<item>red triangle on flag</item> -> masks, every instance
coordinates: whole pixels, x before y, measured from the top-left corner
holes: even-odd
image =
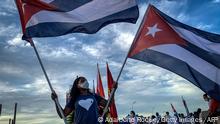
[[[150,4],[146,13],[142,24],[138,34],[137,35],[131,50],[129,53],[128,57],[131,57],[136,54],[142,51],[147,48],[149,48],[153,46],[165,44],[173,44],[186,45],[186,43],[172,28],[154,9],[155,8],[151,5]]]
[[[21,20],[22,26],[22,28],[23,32],[24,32],[26,25],[28,21],[32,16],[33,15],[42,10],[46,10],[51,11],[57,10],[57,6],[56,8],[54,5],[38,0],[16,0],[16,4],[18,8]]]

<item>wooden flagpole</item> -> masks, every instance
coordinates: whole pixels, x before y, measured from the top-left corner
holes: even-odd
[[[133,41],[129,49],[126,57],[119,72],[118,76],[115,82],[117,84],[115,84],[117,87],[118,83],[118,82],[124,67],[127,61],[130,50],[133,48],[133,44],[134,46],[136,39],[137,41],[138,35],[139,34],[142,27],[143,27],[143,23],[145,22],[146,18],[146,13],[148,12],[149,8],[148,6],[148,8],[145,12],[145,14],[140,25]],[[111,92],[110,96],[106,105],[103,112],[102,117],[103,119],[108,110],[108,108],[110,104],[110,102],[111,102],[116,91],[116,88],[114,87]]]
[[[55,93],[55,90],[53,88],[51,83],[49,79],[46,71],[40,57],[38,52],[36,48],[33,40],[32,39],[28,39],[28,40],[30,43],[32,47],[33,47],[39,62],[43,72],[47,81],[49,86],[52,93]],[[58,107],[58,109],[62,117],[62,119],[63,119],[65,124],[67,124],[67,122],[62,109],[60,103],[59,105],[58,97],[57,99],[56,97],[55,102]]]

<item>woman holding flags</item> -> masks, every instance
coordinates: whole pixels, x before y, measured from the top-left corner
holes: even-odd
[[[67,104],[63,110],[64,116],[66,116],[70,114],[72,112],[74,112],[74,115],[73,120],[74,124],[88,124],[89,121],[89,124],[98,124],[98,123],[103,120],[98,120],[98,106],[102,106],[105,107],[105,106],[108,101],[98,95],[90,92],[89,89],[89,84],[86,78],[84,77],[77,77],[74,82],[70,93],[71,99],[69,103]],[[51,95],[51,97],[54,101],[57,97],[57,95],[54,91]],[[57,111],[58,115],[62,118],[60,113],[58,110],[58,105],[56,104]]]

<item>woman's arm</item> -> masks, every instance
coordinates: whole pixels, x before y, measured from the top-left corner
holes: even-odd
[[[61,114],[59,110],[58,105],[60,106],[63,112],[65,117],[70,114],[73,110],[73,109],[66,107],[65,107],[64,111],[63,109],[59,103],[55,102],[56,110],[60,118],[62,118]],[[54,100],[57,99],[58,99],[57,94],[54,92],[52,92],[51,96],[52,100],[56,101]]]

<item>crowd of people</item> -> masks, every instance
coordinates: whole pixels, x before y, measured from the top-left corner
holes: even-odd
[[[103,109],[106,106],[107,100],[98,95],[89,91],[89,84],[86,78],[84,77],[77,77],[74,81],[72,87],[70,91],[70,98],[67,103],[67,104],[63,110],[61,111],[58,108],[59,104],[55,103],[57,110],[58,115],[62,118],[61,112],[65,115],[63,116],[68,117],[68,115],[72,114],[72,116],[70,116],[70,120],[71,120],[69,124],[99,124],[101,120],[104,124],[109,122],[104,120],[106,120],[108,116],[105,117],[100,120],[100,115],[101,115],[98,110],[101,105]],[[131,111],[129,115],[124,118],[120,120],[121,119],[116,119],[117,123],[132,124],[200,124],[201,122],[210,123],[209,117],[215,117],[220,116],[220,103],[206,94],[203,95],[204,100],[208,102],[209,104],[209,108],[207,113],[208,113],[205,118],[202,118],[201,115],[202,110],[199,107],[196,112],[191,113],[187,113],[187,116],[182,113],[173,112],[175,113],[173,114],[169,114],[171,113],[167,112],[163,115],[161,115],[157,112],[153,115],[147,117],[136,115],[134,111]],[[52,99],[54,100],[58,98],[57,93],[56,95],[55,90],[51,95]],[[114,85],[115,88],[118,85]]]
[[[157,112],[153,115],[146,117],[142,115],[136,115],[134,111],[132,111],[124,118],[118,121],[122,124],[198,124],[202,121],[199,115],[201,114],[201,108],[198,108],[197,111],[193,112],[194,113],[189,113],[189,115],[185,115],[182,113],[175,113],[172,115],[171,116],[170,112],[165,112],[164,115],[162,115]]]
[[[171,112],[175,114],[171,115],[169,112],[165,112],[163,116],[161,115],[157,112],[153,115],[146,117],[145,117],[141,115],[135,115],[135,113],[136,112],[132,111],[124,118],[118,121],[121,123],[128,124],[202,124],[200,123],[207,124],[216,124],[219,119],[218,117],[220,116],[220,103],[206,94],[203,95],[204,100],[208,102],[208,107],[209,107],[208,111],[203,111],[205,113],[202,113],[202,108],[198,108],[197,111],[195,111],[186,115],[182,114],[184,113]]]

